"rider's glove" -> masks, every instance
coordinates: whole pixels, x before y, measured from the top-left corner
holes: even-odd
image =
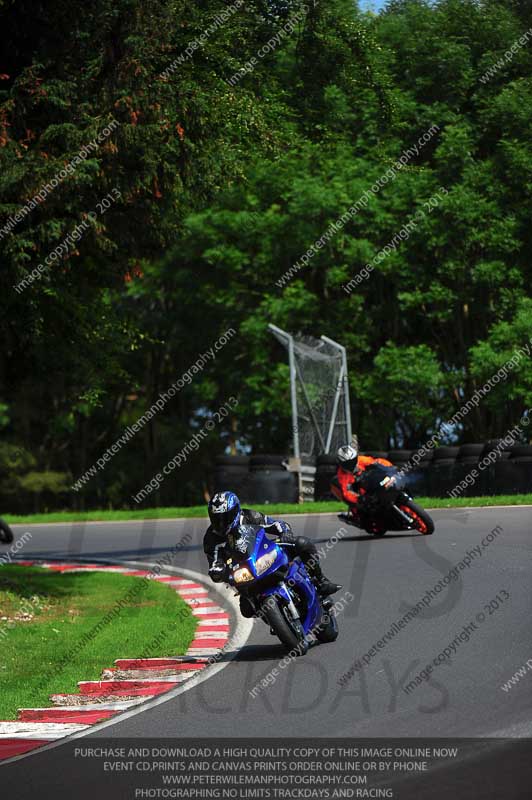
[[[227,569],[226,565],[223,561],[219,560],[212,564],[209,570],[209,575],[214,582],[222,582],[225,578]]]
[[[290,527],[287,523],[280,521],[275,521],[267,526],[268,532],[273,535],[282,536],[285,534],[290,532]]]

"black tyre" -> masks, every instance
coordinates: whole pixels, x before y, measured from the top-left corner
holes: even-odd
[[[329,643],[335,641],[339,633],[337,621],[334,611],[332,608],[324,608],[323,613],[322,620],[316,632],[316,638],[322,643]]]
[[[420,506],[411,500],[398,505],[400,509],[411,516],[414,520],[413,527],[424,535],[431,535],[434,531],[434,522],[428,513]]]
[[[444,446],[435,448],[433,457],[434,461],[447,461],[451,462],[457,459],[460,448],[455,446]]]
[[[314,481],[314,499],[318,501],[321,500],[331,500],[336,499],[331,491],[331,483],[336,474],[336,468],[334,465],[320,464],[316,469]]]
[[[243,500],[246,498],[250,477],[249,471],[244,467],[237,467],[220,465],[215,468],[212,484],[212,493],[220,491],[231,491],[235,493]]]
[[[362,520],[363,528],[365,532],[375,537],[381,537],[385,535],[387,531],[387,528],[385,528],[377,522],[368,517],[368,515],[363,515]]]
[[[512,460],[525,458],[528,459],[532,459],[532,445],[513,445],[510,450],[510,457]]]
[[[0,542],[5,544],[9,544],[13,542],[14,538],[13,533],[8,525],[4,521],[0,519]]]
[[[332,454],[322,454],[317,456],[316,463],[317,467],[324,466],[330,466],[336,468],[337,462],[337,456]]]
[[[485,457],[492,453],[495,460],[507,460],[510,456],[510,445],[507,446],[502,444],[501,440],[497,439],[493,439],[485,443],[481,456]]]
[[[308,650],[308,646],[303,629],[299,621],[289,620],[274,597],[269,597],[263,607],[263,614],[264,618],[274,632],[287,649],[296,656],[305,655]]]
[[[233,467],[243,469],[248,469],[250,460],[249,456],[229,455],[225,455],[221,456],[217,456],[215,460],[215,466]]]
[[[472,443],[468,444],[465,444],[460,447],[457,459],[461,461],[465,459],[472,458],[479,459],[484,450],[484,444],[478,443],[479,444]]]
[[[405,450],[397,449],[395,450],[391,450],[388,452],[387,459],[395,465],[408,463],[408,462],[412,456],[416,451],[412,450]]]
[[[288,459],[288,456],[284,455],[258,455],[250,457],[249,462],[251,471],[274,470],[285,470]]]
[[[280,503],[298,503],[299,489],[296,473],[274,469],[270,469],[251,471],[246,489],[242,494],[241,500],[252,505],[257,504]]]

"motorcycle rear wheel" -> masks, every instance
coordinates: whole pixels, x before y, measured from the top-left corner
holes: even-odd
[[[387,530],[376,526],[372,527],[367,526],[365,529],[367,533],[375,537],[382,537],[386,534]]]
[[[274,597],[269,597],[263,605],[264,617],[266,621],[270,626],[282,643],[288,648],[289,652],[297,656],[305,655],[308,650],[308,646],[301,622],[292,620],[289,622],[283,611]]]
[[[9,544],[13,542],[14,538],[13,533],[8,525],[0,518],[0,543]]]
[[[365,532],[375,537],[381,537],[385,535],[388,529],[380,524],[372,518],[374,516],[367,514],[363,517],[362,526]]]

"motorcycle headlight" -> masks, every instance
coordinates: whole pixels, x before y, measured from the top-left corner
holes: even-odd
[[[233,573],[233,578],[235,583],[242,583],[250,581],[254,579],[252,574],[247,567],[242,567],[237,569]]]
[[[271,552],[260,557],[256,560],[255,565],[256,571],[258,575],[262,574],[274,564],[277,558],[277,553],[274,549]]]

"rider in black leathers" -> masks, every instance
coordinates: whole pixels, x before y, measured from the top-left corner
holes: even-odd
[[[287,551],[289,557],[299,556],[303,562],[320,595],[325,598],[339,590],[341,586],[330,581],[323,574],[315,545],[309,538],[294,535],[289,524],[280,520],[275,520],[257,511],[241,508],[238,498],[232,492],[221,492],[214,495],[208,507],[211,524],[204,535],[203,546],[209,565],[209,575],[214,582],[221,582],[227,579],[228,569],[226,562],[231,553],[227,550],[227,537],[230,532],[245,524],[262,526],[268,535],[276,539],[278,544]],[[252,615],[241,601],[241,611],[246,617]]]

